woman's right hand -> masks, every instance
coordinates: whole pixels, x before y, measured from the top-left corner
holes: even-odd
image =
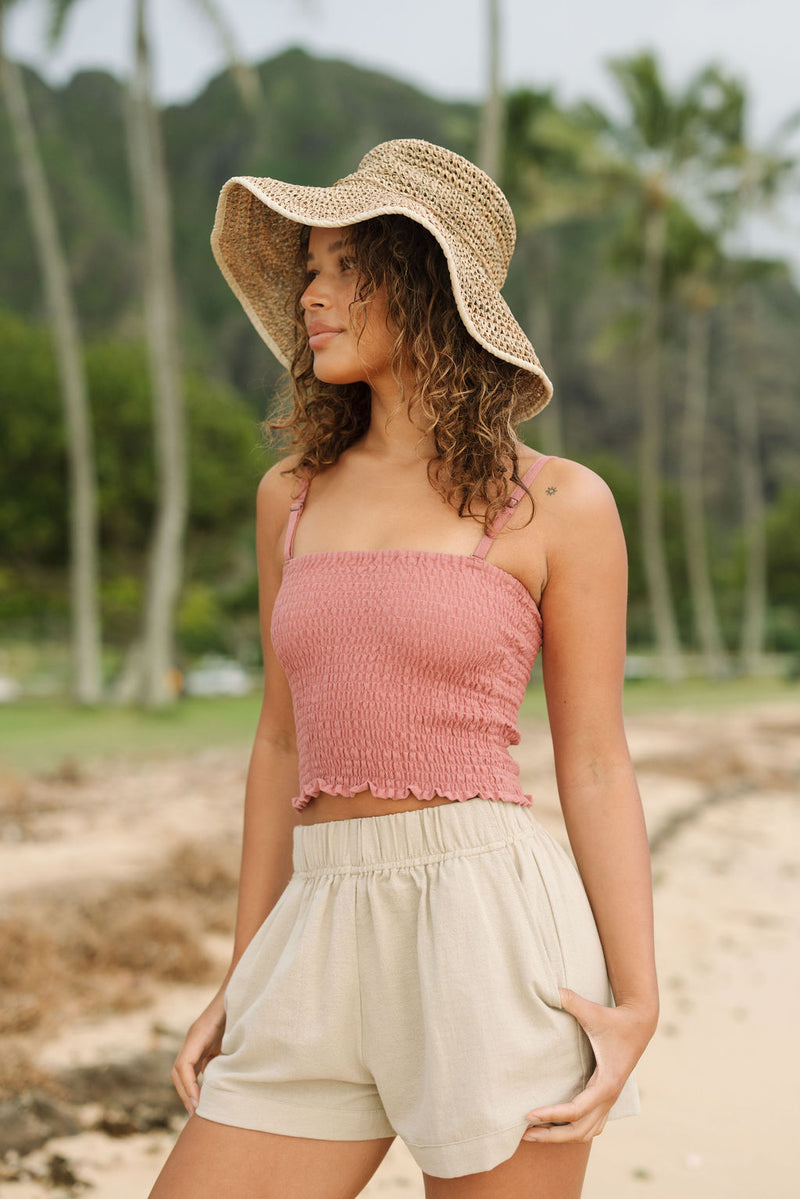
[[[225,988],[221,988],[204,1011],[191,1026],[173,1065],[170,1076],[181,1100],[189,1115],[193,1114],[199,1102],[200,1088],[197,1079],[209,1062],[220,1053],[226,1018],[223,1000]]]

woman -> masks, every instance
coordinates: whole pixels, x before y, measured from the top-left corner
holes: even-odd
[[[654,1030],[657,1015],[649,863],[644,822],[621,719],[626,587],[625,549],[614,502],[603,481],[577,463],[536,454],[514,436],[513,425],[541,410],[553,392],[532,347],[499,295],[515,240],[513,217],[502,193],[488,177],[458,155],[420,140],[385,142],[366,156],[355,173],[327,189],[296,187],[269,179],[232,179],[222,191],[212,242],[217,260],[258,331],[291,372],[292,410],[269,427],[292,430],[295,450],[265,474],[258,491],[257,541],[266,689],[247,781],[239,904],[232,964],[217,994],[189,1031],[172,1076],[190,1117],[152,1193],[154,1199],[191,1195],[344,1199],[358,1195],[399,1133],[420,1165],[429,1199],[570,1199],[580,1194],[592,1139],[609,1119],[639,1110],[633,1068]],[[516,713],[544,635],[544,678],[562,807],[578,870],[536,821],[508,747],[519,741]]]

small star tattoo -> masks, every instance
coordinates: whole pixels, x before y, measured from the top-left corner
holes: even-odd
[[[557,490],[556,486],[550,486],[546,488],[546,494],[549,496],[556,494]]]

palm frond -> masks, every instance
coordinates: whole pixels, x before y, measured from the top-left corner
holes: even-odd
[[[63,35],[65,24],[71,10],[78,0],[49,0],[48,42],[51,48],[57,44]]]
[[[791,113],[780,122],[769,142],[769,146],[778,146],[792,139],[800,128],[800,109]]]
[[[662,150],[671,141],[673,124],[671,103],[662,79],[659,66],[654,54],[648,50],[626,58],[612,58],[607,60],[607,66],[627,101],[631,115],[631,129],[647,149]]]
[[[260,95],[260,86],[256,71],[244,61],[238,50],[232,28],[215,0],[194,0],[197,7],[203,13],[214,30],[224,51],[235,83],[244,104],[250,108],[256,108]]]

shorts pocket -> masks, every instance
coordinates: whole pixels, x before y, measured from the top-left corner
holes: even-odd
[[[223,995],[223,1005],[227,1018],[231,1010],[231,1000],[236,990],[237,984],[243,980],[247,980],[250,962],[257,954],[265,938],[286,902],[291,885],[291,881],[286,887],[254,934],[238,961],[232,972]]]
[[[549,900],[553,917],[553,925],[560,944],[563,973],[562,985],[595,1002],[605,1005],[613,1003],[602,945],[589,900],[577,867],[567,853],[549,834],[542,830],[542,836],[536,838],[533,851],[541,874],[543,889]]]
[[[549,895],[535,856],[535,846],[532,838],[524,838],[509,845],[510,875],[526,918],[526,928],[530,941],[530,987],[550,1007],[562,1009],[558,987],[566,987],[565,966],[561,943]]]

